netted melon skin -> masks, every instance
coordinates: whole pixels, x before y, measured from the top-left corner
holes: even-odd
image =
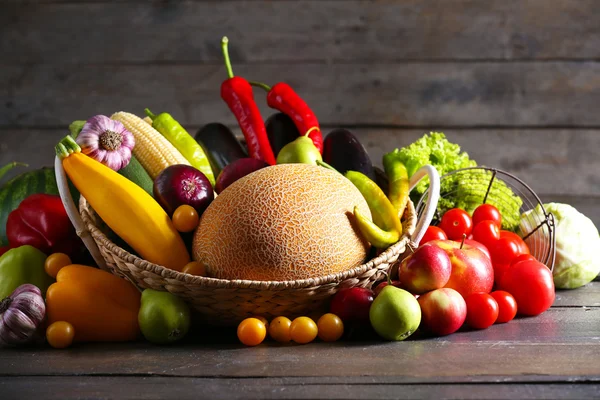
[[[370,218],[371,214],[364,198],[348,179],[336,172],[320,167],[302,164],[281,164],[259,170],[235,182],[220,194],[205,211],[194,237],[193,248],[193,258],[205,265],[209,276],[222,279],[236,279],[270,281],[294,280],[312,278],[340,272],[356,267],[364,262],[370,245],[363,240],[356,226],[353,214],[354,205]]]

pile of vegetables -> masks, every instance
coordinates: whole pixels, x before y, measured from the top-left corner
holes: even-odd
[[[373,220],[355,210],[356,225],[365,240],[380,251],[398,242],[403,232],[401,221],[409,198],[409,177],[428,164],[447,176],[442,181],[438,216],[461,212],[468,220],[482,203],[495,206],[502,216],[495,228],[498,232],[492,252],[495,264],[508,268],[511,262],[495,262],[510,253],[496,245],[504,243],[517,232],[532,249],[549,243],[548,231],[531,222],[546,219],[540,206],[521,214],[522,200],[503,182],[496,179],[490,187],[491,171],[473,169],[465,174],[452,174],[458,170],[476,167],[477,163],[441,132],[430,132],[406,147],[386,153],[382,161],[384,171],[374,166],[368,154],[356,136],[346,129],[337,128],[324,137],[315,114],[291,87],[283,82],[270,86],[234,75],[227,49],[227,37],[221,41],[228,78],[221,83],[221,97],[235,116],[245,140],[245,147],[227,126],[219,123],[208,123],[193,136],[169,113],[154,114],[146,107],[144,119],[125,111],[74,121],[69,127],[70,133],[54,149],[67,175],[75,205],[82,194],[119,241],[146,260],[189,275],[206,276],[206,265],[190,259],[190,236],[214,198],[235,181],[262,168],[281,163],[303,163],[334,169],[353,183],[366,200]],[[191,309],[182,299],[170,293],[147,289],[141,292],[132,282],[96,268],[73,263],[90,264],[91,259],[68,217],[59,195],[54,169],[45,168],[20,174],[0,189],[0,346],[20,345],[45,338],[52,347],[65,348],[76,342],[99,341],[133,341],[143,335],[151,343],[166,344],[182,339],[190,329]],[[292,321],[281,315],[269,323],[258,315],[242,322],[237,330],[241,343],[257,345],[269,334],[275,341],[307,343],[319,337],[324,341],[338,340],[344,332],[343,322],[369,322],[369,309],[377,292],[391,293],[392,281],[382,284],[375,292],[363,287],[340,292],[333,301],[331,311],[316,322],[305,316]],[[544,209],[554,215],[556,231],[556,258],[552,277],[556,288],[574,289],[590,282],[600,273],[600,264],[592,252],[600,246],[600,236],[592,221],[569,205],[550,203]],[[267,106],[279,111],[263,123],[251,86],[265,89]],[[425,178],[410,194],[416,204],[430,185]],[[472,229],[476,240],[487,225],[488,219]],[[25,164],[12,163],[0,169],[0,180],[8,170]],[[389,325],[387,310],[378,319],[384,327]],[[450,224],[443,231],[450,232],[458,224]],[[537,265],[548,275],[549,271],[536,260]],[[413,305],[418,304],[412,295],[408,296]]]

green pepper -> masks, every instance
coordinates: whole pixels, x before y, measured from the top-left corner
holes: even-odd
[[[379,248],[384,248],[398,241],[402,233],[402,226],[395,208],[385,194],[375,182],[362,173],[355,171],[347,171],[345,175],[357,188],[361,193],[365,199],[371,212],[374,224],[371,222],[359,212],[357,216],[355,208],[355,214],[361,232],[372,245]]]
[[[383,166],[389,182],[388,196],[392,204],[397,211],[398,218],[401,218],[407,205],[409,194],[409,179],[407,169],[401,159],[399,150],[397,149],[389,153],[388,153],[383,156]]]
[[[162,113],[158,115],[153,114],[150,110],[146,108],[145,112],[152,121],[152,126],[168,140],[183,156],[195,168],[202,172],[208,179],[213,187],[215,184],[215,178],[208,158],[202,148],[194,138],[168,113]]]
[[[46,255],[39,250],[29,245],[25,245],[9,250],[0,257],[0,299],[7,297],[20,285],[28,283],[37,286],[41,291],[44,296],[47,289],[54,281],[45,271],[44,267]]]
[[[156,344],[166,344],[174,342],[183,338],[189,330],[191,321],[191,313],[189,307],[181,298],[174,295],[172,293],[150,289],[145,289],[142,294],[141,299],[141,305],[138,316],[139,325],[143,335],[149,341]]]

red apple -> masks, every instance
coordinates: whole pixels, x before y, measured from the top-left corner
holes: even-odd
[[[351,288],[344,288],[337,292],[333,298],[330,305],[330,312],[336,315],[345,322],[369,323],[370,318],[369,313],[370,307],[374,299],[374,292],[370,289],[359,287],[355,287]]]
[[[399,279],[401,283],[401,287],[414,294],[421,294],[444,287],[450,278],[452,267],[449,257],[445,250],[437,246],[421,246],[412,254],[404,259],[399,266]]]
[[[374,297],[378,297],[376,296],[382,291],[385,286],[389,285],[388,281],[383,281],[376,286],[374,290]],[[400,281],[394,280],[392,281],[391,282],[392,286],[399,287],[401,287]]]
[[[490,260],[480,249],[469,244],[463,244],[461,249],[461,243],[450,240],[429,242],[424,246],[437,246],[445,250],[449,257],[452,265],[452,270],[450,278],[445,287],[455,289],[464,297],[477,292],[490,293],[493,286],[494,280],[494,271]]]
[[[419,297],[418,300],[422,312],[421,327],[435,335],[442,336],[456,332],[464,323],[467,313],[467,308],[464,298],[456,290],[449,288],[442,288],[427,293]]]
[[[471,246],[476,247],[479,249],[491,260],[491,255],[489,249],[483,244],[482,243],[475,240],[470,239],[466,239],[464,244],[467,244]]]

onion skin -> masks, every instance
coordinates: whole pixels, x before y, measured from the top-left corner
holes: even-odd
[[[208,178],[200,171],[193,167],[187,165],[177,164],[168,167],[161,172],[155,180],[153,188],[154,197],[167,213],[171,216],[178,207],[185,204],[191,206],[201,215],[214,198],[214,190]]]
[[[0,303],[0,346],[14,346],[28,343],[33,341],[40,325],[44,319],[46,313],[46,309],[43,297],[39,288],[30,284],[25,284],[20,286],[8,297]]]

